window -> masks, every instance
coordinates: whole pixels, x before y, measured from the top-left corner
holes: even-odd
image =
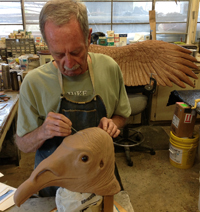
[[[152,3],[149,1],[141,2],[143,1],[129,1],[131,2],[125,1],[110,1],[108,2],[85,2],[88,9],[88,15],[89,19],[90,27],[92,27],[94,33],[95,32],[100,31],[104,33],[109,30],[114,30],[115,33],[124,33],[128,34],[128,40],[134,38],[134,33],[140,33],[144,35],[149,35],[150,31],[149,20],[149,11],[152,7]]]
[[[155,6],[156,12],[156,23],[157,40],[163,40],[168,42],[181,41],[185,42],[187,33],[188,21],[189,13],[188,15],[189,7],[189,1],[178,1],[177,4],[173,1],[173,2],[162,1],[162,2],[157,1]]]
[[[46,2],[46,1],[42,0],[44,1],[36,0],[38,1],[29,0],[25,0],[24,3],[25,16],[26,24],[26,31],[31,31],[34,37],[38,37],[42,35],[41,34],[39,28],[39,15],[41,10],[43,6]]]
[[[152,1],[146,1],[142,0],[134,1],[122,1],[115,0],[111,1],[84,1],[88,9],[88,15],[89,19],[90,27],[92,27],[94,32],[100,31],[105,33],[108,30],[113,30],[117,33],[128,33],[128,39],[134,39],[135,33],[141,34],[145,36],[150,34],[149,15],[149,11],[152,10]],[[171,1],[156,0],[155,6],[156,14],[156,22],[157,40],[163,40],[168,42],[181,41],[186,41],[187,29],[189,5],[189,0],[178,1],[176,5],[175,0]]]
[[[198,42],[199,44],[200,40],[200,11],[198,11],[197,23],[196,34],[195,38],[195,42]],[[200,4],[199,2],[199,6],[200,8]]]
[[[0,36],[4,36],[3,37],[7,36],[14,30],[23,29],[23,25],[21,8],[21,4],[20,0],[10,1],[6,0],[2,1],[0,0]]]
[[[128,34],[128,40],[133,39],[136,33],[138,33],[144,36],[150,35],[149,15],[149,11],[152,10],[154,0],[90,0],[86,0],[83,2],[86,6],[88,11],[89,26],[93,28],[93,32],[103,32],[105,33],[109,30],[114,30],[115,33],[124,33]],[[182,0],[175,2],[175,0],[155,0],[156,24],[157,40],[163,40],[168,42],[181,41],[185,42],[188,34],[188,24],[190,4],[192,0]],[[9,0],[0,0],[0,36],[7,36],[14,30],[23,28],[27,31],[31,31],[34,36],[41,36],[39,29],[39,12],[47,0]],[[196,28],[200,28],[199,24]],[[22,1],[24,5],[21,5]]]

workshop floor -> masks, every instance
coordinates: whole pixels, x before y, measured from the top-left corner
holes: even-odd
[[[127,166],[125,155],[123,152],[116,152],[116,161],[124,188],[128,192],[134,211],[137,212],[198,212],[199,184],[199,177],[200,165],[197,158],[193,167],[185,170],[179,169],[171,165],[169,161],[169,152],[168,150],[170,126],[164,126],[166,127],[161,127],[165,133],[158,131],[161,130],[153,126],[151,130],[155,128],[155,130],[158,134],[158,136],[154,135],[154,138],[160,138],[155,142],[159,142],[161,148],[155,145],[156,152],[155,156],[148,153],[136,152],[131,151],[131,157],[133,161],[133,167]],[[22,153],[21,156],[20,166],[15,166],[14,164],[4,165],[0,165],[0,170],[5,176],[0,178],[0,181],[14,187],[18,187],[22,182],[28,178],[33,169],[34,157],[34,153],[26,154]],[[199,131],[199,126],[195,126],[195,130]],[[159,134],[163,134],[160,137]]]

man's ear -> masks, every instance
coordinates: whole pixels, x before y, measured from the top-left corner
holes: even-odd
[[[88,43],[88,48],[91,42],[91,40],[92,28],[89,28]]]

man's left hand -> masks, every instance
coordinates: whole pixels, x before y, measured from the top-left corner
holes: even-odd
[[[116,138],[120,133],[120,131],[117,126],[113,121],[112,119],[109,119],[105,117],[103,117],[100,121],[99,125],[97,126],[101,128],[108,133],[111,137]]]

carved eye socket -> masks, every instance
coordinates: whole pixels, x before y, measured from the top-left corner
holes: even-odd
[[[104,164],[103,160],[101,160],[100,163],[100,168],[103,168]]]
[[[87,157],[89,156],[86,155],[82,156],[82,160],[83,162],[87,162],[89,158]]]

